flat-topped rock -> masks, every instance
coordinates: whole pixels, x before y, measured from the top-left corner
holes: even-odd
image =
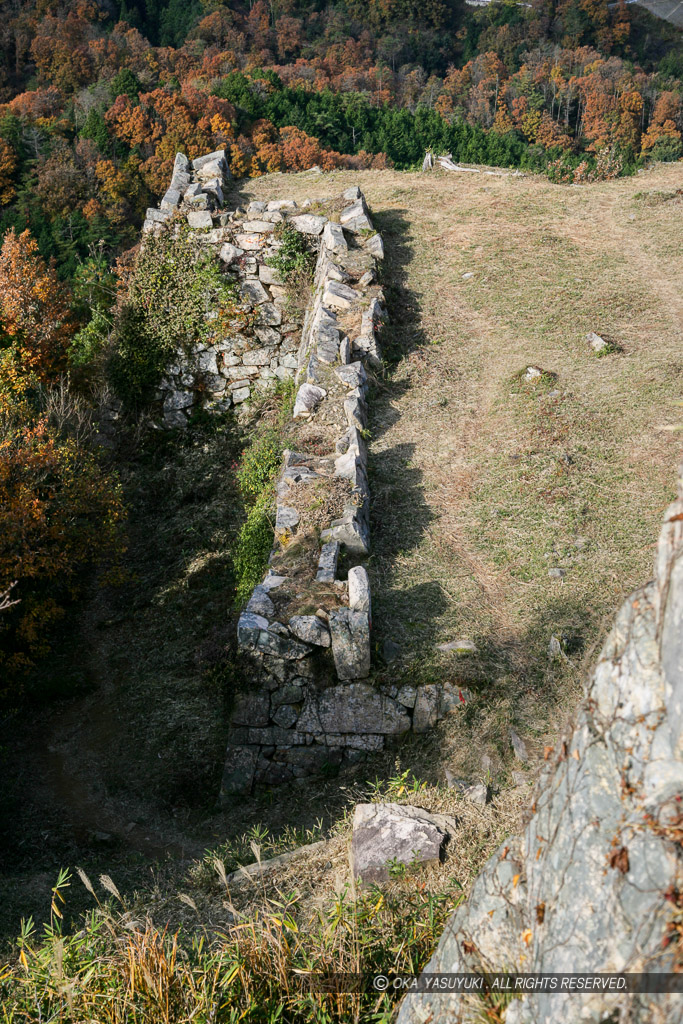
[[[290,223],[298,232],[315,236],[320,235],[324,227],[327,222],[327,218],[310,214],[302,214],[291,218]]]
[[[438,814],[433,814],[421,808],[393,803],[357,804],[354,814],[350,859],[354,878],[367,884],[380,883],[389,880],[394,865],[403,865],[413,867],[424,867],[439,864],[444,858],[447,845],[457,828],[454,819]]]

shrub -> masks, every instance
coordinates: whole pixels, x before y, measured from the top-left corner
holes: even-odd
[[[649,153],[649,157],[652,161],[675,162],[683,157],[683,140],[671,136],[661,136],[655,143]]]
[[[298,285],[303,282],[310,283],[315,265],[315,253],[309,250],[303,235],[291,227],[286,226],[277,233],[281,245],[277,252],[266,261],[268,265],[279,271],[288,285]]]
[[[114,328],[113,351],[110,361],[110,378],[113,388],[127,407],[136,410],[149,403],[166,367],[179,350],[188,350],[198,342],[213,343],[244,325],[247,316],[238,309],[239,298],[236,285],[222,275],[218,261],[191,238],[187,225],[176,225],[175,232],[166,232],[158,238],[147,237],[136,258],[128,290],[127,301],[122,305]]]
[[[236,582],[236,602],[240,607],[248,600],[255,586],[261,581],[273,544],[273,523],[274,513],[272,496],[266,492],[259,499],[250,510],[238,536],[234,558],[234,566]]]
[[[17,415],[0,440],[0,593],[17,581],[12,597],[20,602],[3,616],[0,640],[0,673],[4,681],[0,694],[50,648],[50,628],[62,617],[65,604],[77,593],[82,570],[93,563],[100,564],[120,552],[120,524],[123,517],[123,505],[119,483],[99,466],[94,456],[77,438],[63,438],[44,416],[19,422]]]
[[[237,480],[244,495],[248,498],[255,499],[271,482],[280,464],[283,450],[283,442],[276,429],[269,429],[258,435],[252,443],[243,453],[237,475]]]

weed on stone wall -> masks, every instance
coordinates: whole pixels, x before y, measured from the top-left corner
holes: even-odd
[[[243,451],[237,472],[237,479],[248,509],[245,521],[238,536],[234,556],[237,607],[242,606],[249,597],[254,587],[262,578],[273,545],[275,510],[273,483],[281,464],[287,429],[290,422],[295,390],[293,381],[289,379],[278,383],[273,393],[267,399],[259,417],[259,426],[251,442]]]
[[[127,297],[118,312],[113,334],[113,346],[109,361],[108,374],[113,388],[128,409],[138,410],[149,404],[166,368],[179,352],[187,351],[198,343],[209,344],[239,330],[244,324],[246,314],[239,309],[239,296],[236,284],[222,275],[219,263],[213,254],[198,247],[186,226],[178,226],[176,232],[167,232],[159,237],[148,236],[138,254],[128,287]]]

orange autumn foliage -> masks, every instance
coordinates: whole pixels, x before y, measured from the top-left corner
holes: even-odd
[[[25,371],[33,371],[40,380],[48,380],[65,364],[67,346],[74,332],[75,327],[64,289],[58,280],[54,267],[46,265],[39,253],[37,244],[27,230],[18,236],[13,228],[5,235],[0,254],[0,337],[4,336],[10,344],[6,356],[11,358]]]

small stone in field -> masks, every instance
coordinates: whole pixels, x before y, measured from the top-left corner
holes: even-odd
[[[566,573],[564,569],[556,567],[548,569],[548,577],[555,579],[563,579]]]
[[[519,735],[511,728],[509,734],[511,744],[513,748],[516,757],[525,763],[528,759],[528,753],[525,744]]]
[[[587,339],[594,352],[599,353],[607,349],[609,346],[608,342],[601,336],[594,332],[588,332]]]
[[[472,272],[467,272],[462,275],[462,280],[467,280],[471,279],[474,275]]]
[[[388,639],[384,641],[382,652],[384,660],[388,664],[396,660],[400,656],[401,650],[400,646],[392,640]]]
[[[437,645],[437,649],[443,652],[454,651],[460,654],[477,653],[477,647],[473,642],[466,639],[459,639],[443,643]]]
[[[462,791],[462,795],[471,802],[479,804],[483,806],[487,803],[488,797],[488,790],[486,785],[482,783],[468,786]]]

